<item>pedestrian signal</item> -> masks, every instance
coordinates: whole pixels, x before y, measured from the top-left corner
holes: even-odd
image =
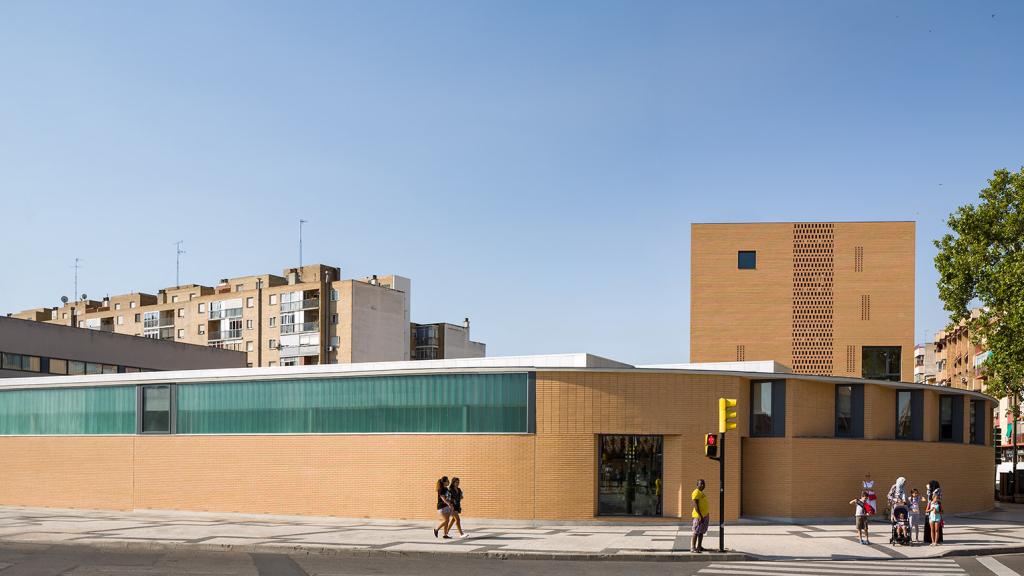
[[[719,432],[724,433],[728,430],[736,429],[737,425],[737,399],[719,398]]]
[[[710,458],[716,458],[718,454],[718,434],[709,433],[705,435],[705,455]]]

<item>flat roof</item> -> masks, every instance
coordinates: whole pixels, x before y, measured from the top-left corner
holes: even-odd
[[[420,374],[559,371],[583,371],[658,374],[687,374],[737,377],[755,380],[783,379],[848,384],[871,384],[898,389],[938,391],[995,401],[993,397],[971,390],[925,384],[848,377],[799,374],[786,371],[764,371],[767,361],[740,363],[720,363],[635,366],[587,353],[511,356],[501,357],[315,365],[305,366],[179,370],[115,374],[33,377],[0,379],[0,390],[14,389],[105,386],[168,383],[187,383],[217,381],[274,380],[307,377],[316,378]]]
[[[690,226],[699,225],[730,225],[753,224],[844,224],[848,223],[852,224],[869,223],[916,223],[916,220],[797,220],[793,221],[746,221],[724,222],[692,222]]]

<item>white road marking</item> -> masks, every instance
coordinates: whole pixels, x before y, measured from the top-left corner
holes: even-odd
[[[990,571],[997,576],[1021,576],[1020,574],[1001,563],[996,558],[989,556],[980,556],[975,558]]]
[[[777,576],[845,575],[858,576],[951,576],[967,574],[953,559],[912,559],[907,560],[838,561],[770,561],[713,563],[697,572],[701,575]],[[1022,576],[1012,572],[1003,573],[996,572],[997,576]]]

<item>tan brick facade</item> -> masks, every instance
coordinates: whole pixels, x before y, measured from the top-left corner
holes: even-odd
[[[750,438],[748,421],[750,380],[757,375],[683,373],[679,371],[589,369],[537,371],[534,434],[392,434],[194,435],[99,437],[77,436],[0,436],[0,505],[128,509],[166,509],[426,520],[435,516],[433,481],[441,475],[462,477],[467,517],[530,520],[595,520],[599,434],[650,434],[663,436],[664,516],[689,517],[689,494],[698,478],[704,478],[714,518],[718,509],[718,464],[703,456],[703,434],[717,431],[718,397],[738,398],[739,426],[727,440],[727,516],[844,517],[865,472],[885,484],[903,474],[917,487],[934,478],[943,484],[950,513],[988,509],[991,505],[993,468],[992,448],[967,444],[968,400],[982,397],[965,396],[964,444],[894,440],[896,390],[884,384],[864,384],[865,439],[834,439],[835,383],[807,378],[786,380],[786,437]],[[937,439],[938,393],[925,390],[924,415],[925,440]]]
[[[837,222],[813,223],[692,224],[691,233],[691,293],[690,362],[774,360],[800,373],[860,377],[863,346],[901,346],[901,381],[913,381],[914,281],[914,222]],[[738,269],[738,251],[756,251],[756,269]]]

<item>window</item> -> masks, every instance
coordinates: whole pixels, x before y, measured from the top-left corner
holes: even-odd
[[[270,317],[269,320],[269,325],[270,327],[274,327],[276,324],[276,317]]]
[[[249,362],[247,364],[247,368],[251,368],[253,367],[253,363]]]
[[[339,291],[335,289],[331,289],[330,292],[330,301],[338,301],[339,299]]]
[[[115,303],[114,305],[114,309],[117,310],[121,310],[122,306],[121,303]]]
[[[158,433],[169,434],[171,430],[171,388],[167,385],[141,386],[141,433]]]
[[[199,303],[197,309],[198,313],[205,313],[206,311],[206,304],[204,303]]]
[[[178,302],[178,297],[177,295],[173,295],[171,299],[171,302],[174,303]]]
[[[785,381],[753,381],[750,387],[750,436],[773,436],[780,437],[785,435]]]
[[[273,361],[269,361],[268,364],[269,367],[274,367],[278,364],[277,363]]]
[[[738,251],[738,269],[756,269],[756,251]]]
[[[252,330],[253,328],[253,320],[249,319],[247,320],[246,321],[246,329],[248,330]]]
[[[199,324],[197,328],[197,331],[198,335],[204,335],[205,333],[205,324]]]
[[[900,439],[922,440],[923,436],[923,424],[922,420],[923,410],[923,392],[919,390],[910,391],[906,390],[897,390],[896,395],[896,423],[895,438]]]
[[[184,318],[185,314],[185,312],[184,308],[181,308],[177,309],[177,317],[180,318]]]
[[[862,351],[862,377],[868,379],[896,381],[901,381],[901,348],[897,346],[863,346]]]
[[[246,344],[246,351],[251,353],[254,349],[253,342],[251,341],[247,341]]]
[[[336,313],[332,313],[331,316],[331,324],[336,325],[338,324],[338,314]]]
[[[141,314],[137,313],[134,316],[134,321],[137,323],[141,321]]]
[[[600,457],[598,464],[598,515],[662,516],[662,495],[664,490],[655,490],[656,483],[663,480],[663,436],[601,435],[597,438]]]
[[[139,368],[133,367],[124,367],[124,373],[137,373],[141,371]]]
[[[272,305],[276,305],[278,300],[278,296],[275,294],[271,294],[269,297],[269,304]]]
[[[109,365],[103,364],[101,370],[103,374],[117,374],[117,365]]]
[[[963,396],[943,395],[939,397],[939,441],[963,443]]]
[[[239,292],[243,291],[244,285],[245,284],[237,284],[236,283],[234,292]]]
[[[60,359],[55,359],[51,358],[49,361],[49,373],[54,374],[59,374],[63,375],[68,373],[68,364],[66,360]]]
[[[96,374],[102,374],[102,365],[97,363],[87,362],[85,364],[85,374],[89,375]]]
[[[79,321],[78,326],[78,327],[83,328],[85,327],[85,322],[83,321]]]
[[[254,297],[247,297],[246,300],[246,308],[250,308],[254,307]]]
[[[271,349],[276,349],[277,341],[274,339],[269,339],[268,342],[268,347]]]
[[[124,323],[124,317],[122,316],[117,316],[117,320],[116,321],[117,325],[123,325]]]
[[[86,372],[85,363],[80,361],[68,361],[68,375],[84,375]]]
[[[67,319],[67,313],[62,313],[61,316],[62,319]]]
[[[863,385],[836,385],[836,416],[835,437],[859,438],[863,437]]]
[[[986,431],[985,408],[986,402],[983,400],[970,400],[970,413],[969,440],[971,444],[986,445]]]
[[[136,302],[134,301],[130,301],[129,304],[129,308],[132,309],[136,308]]]
[[[3,353],[1,367],[6,370],[12,370],[34,372],[40,372],[40,357],[18,354]]]
[[[189,295],[189,299],[190,301],[194,299],[196,297],[196,293],[190,293]]]
[[[184,337],[184,329],[178,329],[177,332],[177,338],[179,339],[183,339]]]

